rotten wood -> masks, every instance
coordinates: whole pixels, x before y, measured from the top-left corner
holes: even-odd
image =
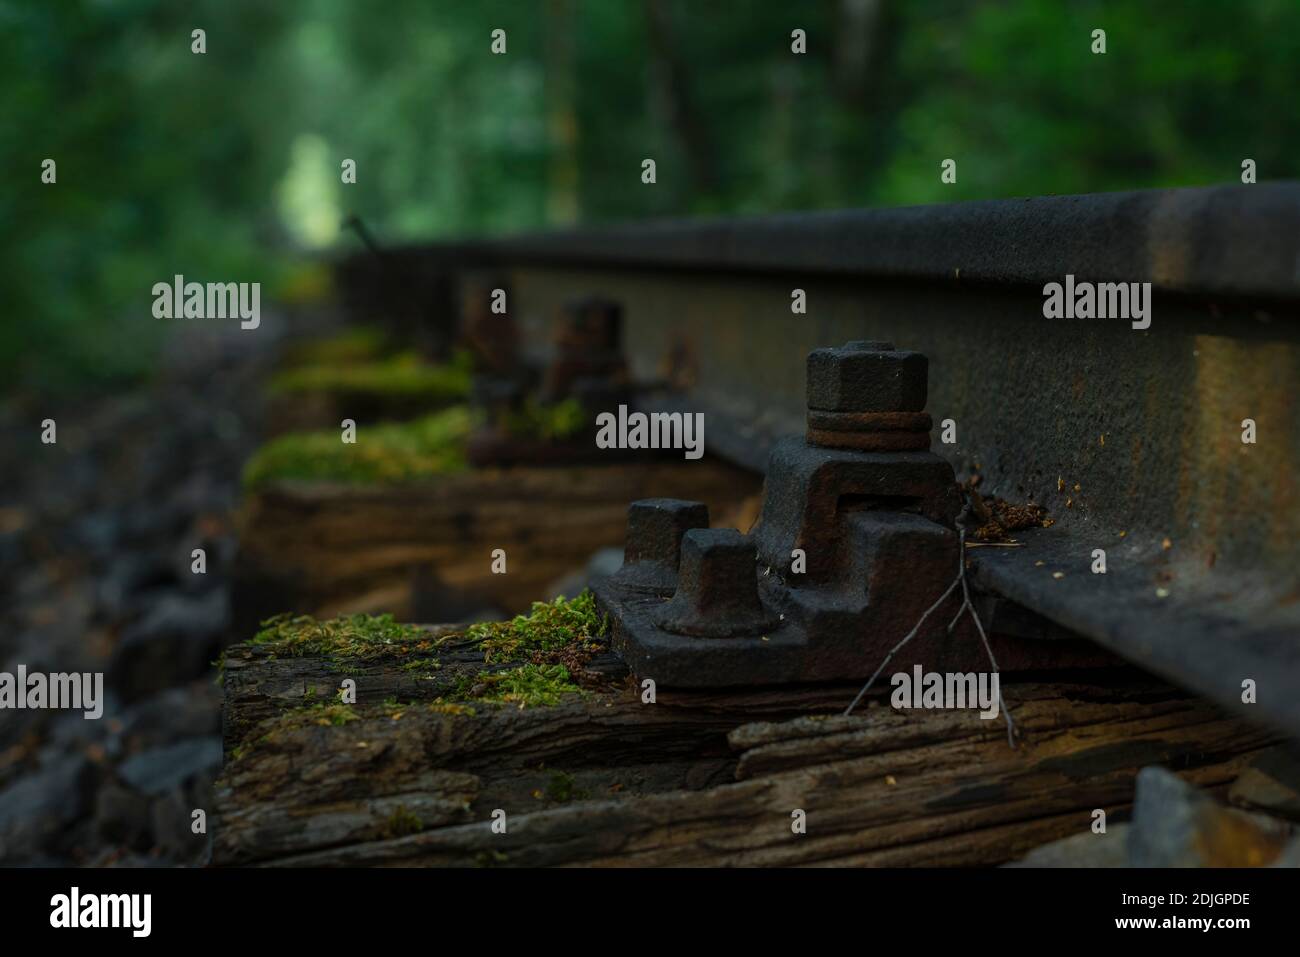
[[[1004,694],[1024,735],[1019,749],[1009,749],[1001,720],[981,720],[974,711],[895,711],[876,694],[850,719],[838,716],[856,689],[848,686],[661,694],[647,705],[610,659],[593,660],[585,694],[548,709],[474,704],[472,714],[431,711],[425,702],[447,678],[408,688],[394,665],[368,665],[357,686],[363,700],[421,694],[402,705],[358,705],[358,719],[338,727],[277,727],[279,709],[303,701],[277,693],[308,681],[335,682],[339,664],[248,657],[227,670],[227,721],[255,743],[228,763],[218,786],[213,863],[291,865],[993,865],[1012,860],[1035,846],[1088,829],[1095,807],[1124,817],[1140,767],[1163,763],[1201,787],[1224,788],[1275,735],[1187,694],[1122,668],[1096,673],[1086,681],[1005,684]],[[507,832],[493,833],[490,821],[496,808],[507,812]],[[807,834],[793,833],[791,813],[806,812]],[[474,667],[472,650],[461,647],[464,667]],[[446,654],[442,670],[455,672],[454,654]]]
[[[388,610],[402,620],[452,620],[488,609],[506,615],[523,611],[559,578],[583,566],[595,550],[623,544],[628,502],[653,495],[696,499],[709,505],[715,522],[724,522],[760,486],[762,478],[714,459],[691,462],[623,463],[597,467],[482,468],[412,486],[351,486],[332,483],[281,483],[251,495],[240,512],[240,551],[235,564],[232,601],[235,635],[247,638],[261,619],[284,611],[324,616]],[[498,547],[507,551],[508,574],[492,574],[491,552]]]
[[[264,434],[270,438],[290,433],[331,429],[337,429],[340,421],[350,417],[359,422],[385,422],[404,421],[427,415],[463,400],[454,396],[431,398],[427,396],[387,396],[370,391],[336,388],[329,390],[306,390],[272,395],[268,398]]]

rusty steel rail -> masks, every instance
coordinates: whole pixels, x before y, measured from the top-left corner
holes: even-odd
[[[1300,735],[1300,321],[1300,183],[964,203],[956,205],[626,226],[394,249],[400,289],[431,316],[453,307],[446,291],[504,282],[529,352],[547,355],[549,323],[564,301],[593,294],[623,305],[624,344],[635,379],[660,386],[644,406],[705,412],[709,451],[761,470],[776,440],[805,428],[805,354],[854,340],[887,340],[930,357],[929,411],[936,425],[952,420],[957,441],[933,446],[961,476],[982,475],[981,493],[1047,505],[1055,525],[1018,534],[1024,547],[972,549],[974,582],[1144,667]],[[1125,319],[1048,319],[1043,316],[1044,286],[1070,275],[1078,281],[1152,283],[1152,326],[1138,331]],[[792,290],[806,292],[807,314],[791,313]],[[1243,681],[1256,683],[1257,704],[1242,704]],[[1254,420],[1258,441],[1242,443],[1244,419]],[[1106,574],[1092,573],[1096,548],[1106,551]]]

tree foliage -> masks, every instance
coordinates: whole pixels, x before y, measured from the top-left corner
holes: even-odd
[[[1292,106],[1300,60],[1300,6],[1289,0],[1124,3],[1045,0],[824,0],[795,4],[751,0],[711,3],[676,0],[484,0],[476,2],[305,0],[116,0],[29,0],[0,4],[0,154],[5,158],[0,261],[9,314],[0,343],[6,377],[43,382],[111,380],[148,369],[160,324],[149,315],[150,285],[178,273],[198,279],[275,282],[303,250],[354,248],[337,221],[354,212],[383,240],[418,239],[624,219],[911,203],[1238,181],[1241,160],[1253,158],[1263,179],[1294,176],[1300,115]],[[40,185],[40,163],[46,156],[58,161],[58,184]],[[656,159],[658,183],[640,183],[641,160]],[[357,185],[339,182],[339,163],[357,161]],[[491,31],[506,30],[507,54],[490,53]],[[957,160],[957,183],[940,182],[940,162]],[[791,30],[807,33],[807,54],[791,53]],[[1107,53],[1091,53],[1091,31],[1107,31]],[[189,50],[194,28],[207,31],[207,53]]]

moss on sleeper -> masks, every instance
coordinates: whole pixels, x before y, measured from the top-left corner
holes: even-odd
[[[448,692],[430,701],[402,704],[395,698],[360,709],[344,704],[312,704],[286,711],[271,733],[301,727],[309,723],[337,726],[360,718],[385,717],[399,721],[405,713],[422,707],[431,713],[459,716],[475,716],[475,705],[509,705],[521,708],[558,706],[567,696],[584,693],[573,679],[571,669],[579,667],[604,646],[604,623],[597,614],[593,596],[586,590],[576,598],[534,603],[531,611],[508,621],[473,624],[463,635],[455,634],[433,640],[423,628],[396,622],[392,615],[351,615],[323,621],[304,615],[281,615],[267,620],[249,643],[278,657],[324,657],[341,669],[356,671],[356,661],[413,656],[397,665],[398,669],[431,679],[442,663],[429,653],[450,640],[469,638],[481,647],[486,665],[527,659],[526,663],[500,670],[485,670],[459,676]]]
[[[360,719],[353,706],[340,703],[329,704],[319,703],[298,708],[289,713],[291,720],[295,718],[301,722],[301,727],[310,724],[326,727],[339,727]]]
[[[506,622],[487,622],[470,625],[464,636],[479,643],[486,663],[493,663],[528,658],[535,664],[553,663],[578,664],[604,647],[605,623],[596,611],[594,596],[585,590],[574,599],[559,597],[550,602],[534,602],[529,613],[519,615]]]
[[[475,708],[469,705],[448,701],[443,698],[439,698],[427,705],[425,709],[432,713],[453,716],[464,716],[473,717],[477,712]]]
[[[449,696],[438,699],[439,704],[449,700],[509,704],[517,706],[520,710],[531,707],[559,705],[566,694],[581,694],[581,689],[571,679],[570,671],[563,665],[557,664],[544,665],[528,664],[512,669],[461,676]]]
[[[561,596],[550,602],[534,602],[530,611],[508,621],[475,623],[466,630],[463,637],[478,643],[487,665],[527,659],[527,663],[505,670],[485,670],[458,678],[450,693],[436,700],[437,705],[464,701],[511,704],[519,708],[556,706],[568,695],[583,693],[573,680],[571,669],[579,668],[604,647],[605,623],[597,613],[593,594],[585,590],[572,600]],[[438,640],[444,642],[463,636],[450,635]]]
[[[436,678],[436,672],[441,669],[441,662],[436,658],[425,658],[421,657],[407,661],[399,666],[400,670],[412,673],[416,678],[427,679]]]
[[[342,727],[357,721],[383,719],[399,722],[408,711],[420,707],[417,703],[400,704],[396,699],[389,699],[379,705],[353,705],[340,702],[316,702],[285,709],[271,719],[269,726],[264,723],[259,726],[260,734],[249,734],[231,750],[231,761],[236,761],[247,755],[255,748],[273,742],[282,735],[312,727]],[[458,713],[474,711],[462,707]]]
[[[237,760],[249,752],[254,746],[269,742],[281,734],[313,726],[328,727],[341,727],[362,718],[354,706],[340,703],[314,703],[288,709],[277,715],[271,727],[255,739],[244,740],[231,751],[232,760]]]
[[[236,763],[251,752],[254,747],[266,742],[266,736],[264,735],[255,740],[245,740],[231,749],[230,754],[230,763]]]
[[[292,367],[303,367],[371,361],[384,357],[392,351],[387,335],[379,328],[371,326],[358,326],[330,336],[315,338],[292,345],[286,353],[285,362]]]
[[[395,722],[418,710],[455,717],[473,717],[479,712],[475,705],[513,706],[519,709],[557,706],[569,695],[584,694],[563,664],[527,664],[511,669],[460,676],[449,693],[429,701],[402,702],[393,696],[376,705],[315,702],[283,710],[264,733],[246,738],[230,751],[234,762],[281,735],[313,726],[340,727],[359,720],[387,719]],[[252,642],[293,657],[317,654],[374,657],[409,648],[427,647],[430,643],[419,629],[393,623],[390,616],[359,616],[320,623],[306,616],[282,616],[269,622]],[[303,697],[315,698],[315,688]]]
[[[359,427],[356,442],[342,443],[339,429],[282,435],[261,447],[246,464],[242,476],[244,489],[253,491],[273,481],[292,480],[336,481],[354,484],[392,484],[421,481],[467,469],[465,444],[478,419],[467,406],[454,406],[412,421]]]
[[[550,803],[567,803],[571,801],[584,800],[589,797],[589,793],[584,789],[578,786],[573,775],[565,771],[560,770],[551,772],[544,797]]]
[[[551,404],[542,404],[530,395],[519,409],[509,410],[503,413],[501,423],[507,433],[513,436],[551,441],[571,438],[581,432],[587,423],[587,415],[581,404],[576,399],[570,398]]]
[[[398,805],[390,815],[383,830],[385,838],[397,838],[417,833],[424,829],[423,821],[403,805]]]
[[[584,695],[583,690],[573,681],[568,668],[560,664],[541,665],[526,664],[515,668],[496,671],[487,671],[459,676],[449,691],[424,705],[427,712],[452,716],[474,716],[479,712],[474,705],[510,705],[522,710],[532,707],[552,707],[561,703],[567,695]]]
[[[319,620],[310,616],[282,614],[266,620],[249,643],[277,656],[294,657],[321,656],[332,660],[345,659],[367,659],[418,654],[432,650],[435,642],[423,628],[396,622],[391,614],[342,616],[331,620]],[[436,669],[440,666],[436,658],[423,656],[404,663],[401,667],[415,670],[419,668]]]
[[[230,750],[231,763],[237,762],[248,755],[256,748],[274,741],[279,735],[314,726],[329,727],[341,727],[362,718],[354,706],[340,703],[315,703],[287,709],[276,716],[271,726],[263,733],[246,737]]]
[[[344,395],[364,395],[382,398],[438,401],[466,398],[470,392],[472,376],[472,359],[467,352],[459,352],[447,364],[429,364],[413,351],[404,351],[391,356],[360,361],[340,361],[336,359],[306,364],[286,370],[273,377],[269,385],[272,394],[322,393]]]

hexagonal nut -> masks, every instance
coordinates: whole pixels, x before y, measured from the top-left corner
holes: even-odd
[[[807,405],[810,409],[838,412],[921,412],[927,404],[928,360],[924,354],[908,351],[882,350],[860,346],[891,345],[887,343],[850,343],[842,348],[824,348],[810,351],[807,361]]]

